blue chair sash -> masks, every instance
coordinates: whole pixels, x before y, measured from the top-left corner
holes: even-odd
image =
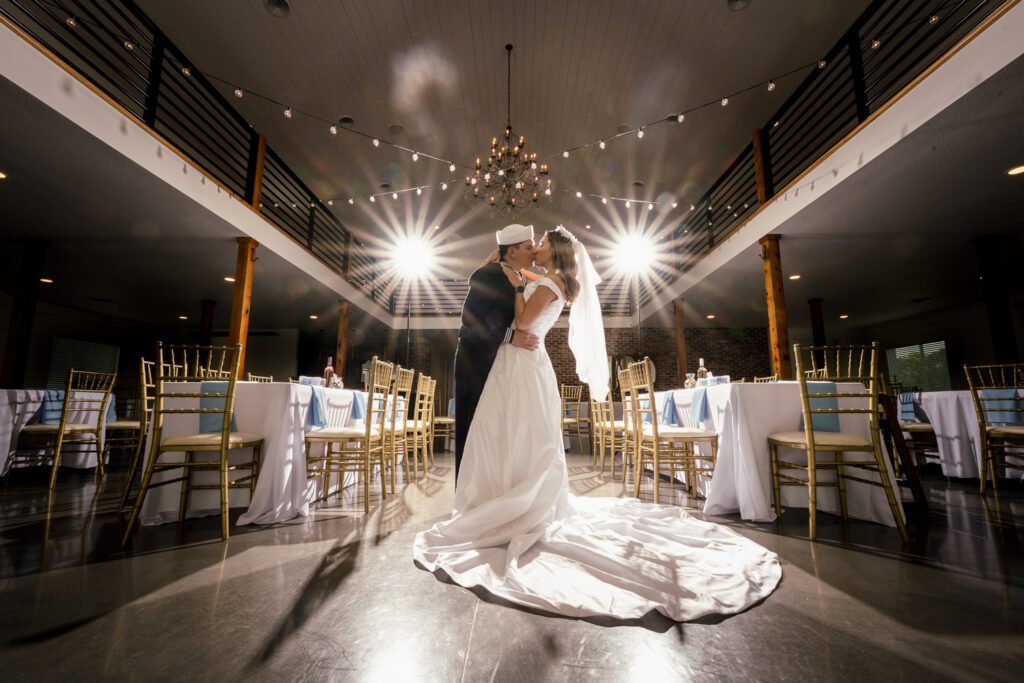
[[[1020,406],[1017,389],[983,389],[978,392],[980,398],[989,399],[1000,399],[998,400],[987,400],[981,401],[981,407],[984,411],[986,423],[992,425],[1016,425],[1021,423],[1021,412],[1016,412]]]
[[[351,420],[359,420],[364,419],[366,412],[367,395],[365,392],[355,391],[353,400],[351,416]]]
[[[312,394],[308,419],[310,426],[316,428],[324,428],[327,424],[327,413],[326,394],[325,389],[321,386],[311,386]]]
[[[836,382],[820,381],[808,381],[807,387],[810,409],[838,409],[838,400],[835,396],[817,398],[811,397],[816,394],[822,394],[837,393]],[[840,432],[840,426],[839,413],[822,413],[820,414],[812,414],[812,422],[815,431],[830,432]],[[804,430],[804,423],[803,416],[801,416],[800,429]]]
[[[220,433],[223,425],[223,415],[214,413],[200,413],[200,433]],[[200,394],[207,394],[226,393],[228,389],[228,381],[206,381],[201,383]],[[224,410],[226,398],[218,397],[210,397],[202,396],[200,400],[200,409]],[[230,428],[232,432],[237,432],[237,426],[234,414],[232,414]]]
[[[690,418],[693,423],[698,423],[707,419],[708,409],[708,405],[706,392],[706,388],[701,387],[696,389],[694,394],[690,412]]]
[[[670,391],[665,397],[661,417],[661,423],[669,425],[678,425],[678,419],[674,396],[674,392]]]
[[[40,407],[30,422],[36,424],[59,424],[64,401],[65,389],[46,389],[44,393],[43,399]],[[107,408],[105,421],[109,423],[117,420],[115,401],[111,395]],[[74,398],[70,409],[74,411]]]

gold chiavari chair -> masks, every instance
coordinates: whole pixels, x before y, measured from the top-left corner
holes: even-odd
[[[323,487],[325,499],[329,493],[332,474],[339,473],[339,489],[344,488],[344,473],[351,471],[357,472],[363,484],[364,512],[369,512],[369,484],[376,462],[380,470],[382,502],[387,494],[385,444],[387,408],[392,392],[393,365],[379,360],[375,355],[370,362],[365,420],[362,427],[327,428],[307,433],[305,439],[305,451],[308,477],[322,476],[324,480]],[[311,456],[312,443],[325,443],[323,456]]]
[[[774,375],[759,377],[753,377],[753,383],[773,383],[778,382],[778,374]]]
[[[53,452],[49,485],[50,492],[54,490],[62,453],[65,446],[73,444],[88,444],[96,449],[97,461],[96,474],[101,477],[105,476],[104,450],[100,447],[105,428],[105,417],[116,377],[115,373],[90,372],[70,369],[65,387],[59,422],[55,424],[30,424],[22,427],[19,434],[18,448],[9,462],[25,461],[38,463],[51,448]],[[31,451],[25,451],[26,445],[30,448],[42,447],[45,453],[40,456]]]
[[[427,402],[425,407],[428,411],[424,421],[424,436],[431,466],[434,466],[435,429],[434,425],[435,415],[435,398],[437,386],[437,379],[430,378],[429,393],[427,397]]]
[[[583,443],[579,420],[582,416],[582,397],[583,389],[582,385],[563,385],[561,387],[561,407],[563,434],[571,439],[574,430],[580,450],[583,453]]]
[[[433,395],[436,382],[430,377],[421,373],[417,387],[413,411],[413,419],[408,423],[407,432],[407,441],[415,475],[417,461],[421,463],[422,475],[426,474],[427,463],[433,466],[432,439],[432,430],[431,425],[433,406]]]
[[[997,487],[997,467],[1008,469],[1024,469],[1024,465],[1009,462],[1006,456],[1011,455],[1024,460],[1024,397],[1021,393],[1024,388],[1024,364],[1000,364],[992,365],[964,366],[976,413],[981,439],[980,449],[982,457],[979,492],[984,495],[987,481],[991,479],[993,492]]]
[[[142,415],[148,405],[144,397],[145,385],[140,382],[135,400],[127,400],[124,405],[119,407],[117,420],[106,423],[106,432],[104,442],[104,461],[109,460],[109,454],[115,450],[128,451],[133,462],[141,445],[145,432],[145,419]]]
[[[412,392],[415,374],[415,370],[395,366],[394,379],[390,402],[390,415],[386,418],[385,458],[390,473],[392,494],[396,491],[396,474],[398,454],[402,454],[402,459],[404,467],[405,481],[410,481],[410,474],[407,454],[408,450],[407,441],[409,414],[413,399]]]
[[[590,427],[590,431],[592,455],[592,466],[596,467],[598,463],[600,455],[604,448],[604,422],[600,413],[601,409],[590,395],[588,397],[588,419]]]
[[[255,375],[251,372],[247,374],[247,381],[251,382],[264,383],[273,383],[273,376],[267,376]]]
[[[819,487],[836,487],[838,491],[841,516],[847,517],[846,480],[883,487],[901,538],[907,542],[908,537],[899,500],[883,456],[879,423],[879,391],[878,344],[874,342],[869,346],[794,347],[794,353],[804,425],[803,431],[775,433],[768,436],[774,501],[776,514],[782,515],[781,490],[782,485],[802,486],[808,489],[809,536],[812,541],[816,536],[817,491]],[[866,414],[869,424],[869,436],[815,429],[814,415]],[[864,391],[849,390],[809,393],[808,379],[825,379],[838,383],[860,383]],[[807,451],[806,463],[783,461],[778,456],[779,446]],[[835,471],[836,480],[831,482],[820,481],[819,474],[823,471]],[[842,408],[830,406],[842,399],[855,399],[854,407]],[[848,474],[850,470],[878,475],[878,481]],[[806,479],[784,473],[793,470],[805,472]],[[818,459],[819,452],[832,453],[832,459]],[[819,358],[818,353],[825,366],[818,368]],[[812,365],[811,370],[806,369],[807,360]]]
[[[449,442],[454,436],[454,424],[455,420],[454,416],[444,415],[434,415],[433,422],[433,426],[435,438],[441,438],[443,446],[446,451],[450,448]],[[437,406],[435,406],[435,414],[437,411]]]
[[[137,412],[140,421],[139,436],[129,467],[127,482],[119,503],[118,512],[123,511],[132,490],[143,450],[145,445],[145,439],[151,418],[156,387],[153,376],[154,362],[140,358],[139,394]]]
[[[693,496],[698,494],[698,476],[712,477],[717,459],[718,437],[716,432],[704,429],[697,425],[680,426],[659,424],[651,370],[652,365],[650,359],[646,357],[641,361],[631,364],[627,369],[630,374],[633,387],[632,401],[635,418],[633,422],[634,440],[637,446],[637,456],[634,471],[634,496],[639,497],[641,479],[645,463],[650,463],[653,468],[654,502],[659,503],[660,475],[663,467],[667,468],[673,482],[676,469],[685,472],[688,489]],[[699,453],[694,446],[700,443],[709,444],[710,454]]]
[[[198,490],[218,490],[220,494],[221,534],[225,541],[229,536],[229,491],[233,488],[247,488],[251,496],[256,484],[264,438],[257,434],[232,431],[231,426],[241,350],[241,345],[225,346],[164,345],[157,343],[157,365],[160,369],[157,376],[150,447],[140,489],[126,527],[122,543],[127,544],[150,488],[180,483],[179,524],[184,522],[191,492]],[[219,428],[217,433],[195,433],[163,437],[165,416],[175,414],[197,414],[202,424],[202,415],[212,415]],[[194,471],[218,471],[220,480],[215,484],[193,484],[192,479]],[[208,381],[212,378],[225,381],[223,392],[216,386],[210,391],[196,390],[180,384]],[[229,451],[252,448],[252,456],[247,460],[229,461]],[[180,471],[181,477],[152,482],[155,472]],[[197,460],[195,453],[216,453],[215,459]],[[165,453],[185,454],[169,460],[160,460]],[[246,475],[231,480],[230,472],[249,471]],[[165,362],[165,353],[173,359],[171,363]],[[175,367],[180,357],[180,369]]]
[[[622,484],[626,484],[627,465],[634,462],[635,450],[633,449],[634,435],[632,421],[634,413],[632,376],[626,367],[618,371],[618,379],[623,415],[623,419],[619,421],[614,420],[613,406],[609,403],[607,410],[609,439],[611,456],[611,475],[614,479],[615,456],[617,444],[621,445],[622,455]],[[604,463],[602,462],[602,474]],[[615,436],[619,437],[617,442]]]

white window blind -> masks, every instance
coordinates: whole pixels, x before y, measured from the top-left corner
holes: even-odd
[[[110,345],[58,337],[55,337],[47,380],[47,388],[62,389],[66,386],[69,371],[73,368],[77,370],[97,372],[118,372],[119,347]]]
[[[932,342],[886,350],[890,378],[906,388],[923,391],[938,391],[950,389],[950,378],[944,341]]]

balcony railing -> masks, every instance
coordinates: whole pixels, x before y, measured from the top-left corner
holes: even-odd
[[[261,137],[233,106],[131,0],[0,0],[0,13],[191,160],[222,185],[256,209],[261,215],[318,259],[385,307],[387,300],[373,294],[373,278],[364,275],[375,270],[371,257],[350,254],[351,234],[330,210],[268,145],[261,156]]]
[[[1002,0],[875,0],[824,58],[824,68],[814,68],[772,117],[755,133],[753,142],[745,147],[723,174],[700,199],[675,233],[679,272],[687,271],[748,219],[757,209],[798,177],[872,114],[884,105],[1006,2]],[[758,166],[762,170],[759,189]]]

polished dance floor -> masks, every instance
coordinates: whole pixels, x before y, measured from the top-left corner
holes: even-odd
[[[221,542],[216,518],[141,529],[128,552],[118,545],[123,521],[115,512],[124,470],[116,470],[98,487],[90,473],[62,471],[52,515],[46,519],[46,472],[17,471],[0,486],[0,673],[4,681],[131,679],[145,680],[574,681],[794,680],[1019,681],[1024,661],[1024,494],[1019,486],[983,500],[969,482],[949,482],[938,476],[925,477],[932,511],[911,521],[914,544],[903,549],[894,529],[820,515],[818,543],[808,543],[806,511],[788,510],[781,524],[749,524],[734,516],[712,517],[781,555],[784,581],[766,601],[737,616],[677,624],[654,614],[635,622],[565,619],[517,609],[442,581],[412,565],[413,534],[449,514],[453,491],[453,458],[442,453],[427,477],[407,485],[364,517],[357,490],[322,502],[311,517],[276,526],[237,528],[228,542]],[[570,479],[577,495],[621,495],[621,485],[596,474],[585,455],[569,455]],[[699,502],[663,482],[662,501],[697,511]]]

